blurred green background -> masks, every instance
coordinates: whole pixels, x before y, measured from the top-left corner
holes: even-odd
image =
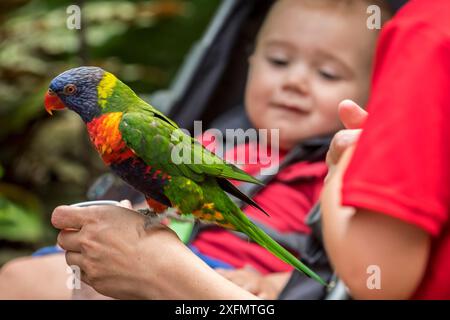
[[[0,266],[12,258],[29,254],[39,247],[54,244],[57,232],[50,225],[50,213],[56,205],[84,201],[87,187],[106,169],[90,145],[83,123],[73,112],[57,112],[52,118],[45,112],[43,106],[43,96],[51,79],[66,69],[82,65],[97,65],[115,74],[129,85],[139,94],[146,95],[168,86],[193,43],[201,37],[220,2],[216,0],[91,1],[39,0],[1,0],[0,5]],[[81,9],[82,24],[80,30],[67,28],[66,22],[70,15],[66,11],[70,5],[78,5]]]

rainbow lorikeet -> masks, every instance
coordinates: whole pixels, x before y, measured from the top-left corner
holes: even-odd
[[[170,207],[175,208],[179,214],[191,214],[196,218],[233,230],[241,232],[282,260],[324,285],[327,285],[321,278],[249,220],[246,216],[224,192],[229,193],[264,211],[252,200],[240,191],[227,179],[231,179],[253,183],[261,183],[240,169],[226,162],[207,150],[194,139],[182,132],[176,124],[156,109],[138,97],[131,89],[112,74],[97,67],[81,67],[67,70],[52,80],[45,97],[45,108],[51,115],[51,111],[67,108],[76,112],[85,123],[91,140],[106,165],[121,178],[145,195],[148,205],[157,213],[161,213]],[[173,148],[180,148],[189,151],[190,161],[174,161],[172,154]]]

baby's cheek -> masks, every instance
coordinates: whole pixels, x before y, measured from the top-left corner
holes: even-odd
[[[345,99],[352,99],[348,96],[354,96],[352,95],[334,95],[336,96],[331,96],[327,99],[322,100],[322,102],[317,110],[318,116],[318,120],[328,126],[336,127],[339,122],[339,116],[338,109],[339,103]]]
[[[320,122],[318,126],[322,132],[317,133],[319,134],[332,133],[337,131],[343,128],[343,126],[339,118],[339,116],[337,112],[333,110],[333,111],[323,115],[320,120]],[[336,106],[336,111],[337,109],[337,104]]]
[[[266,127],[271,124],[264,123],[268,120],[266,120],[267,116],[267,109],[264,105],[263,101],[257,99],[257,97],[254,97],[251,101],[246,104],[246,111],[250,121],[254,127],[259,128],[266,128]]]

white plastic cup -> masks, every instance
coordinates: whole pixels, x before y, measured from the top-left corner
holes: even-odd
[[[69,206],[80,207],[96,206],[105,205],[109,205],[118,206],[121,204],[117,201],[109,200],[97,200],[93,201],[89,201],[72,204]]]
[[[72,300],[108,300],[113,298],[104,296],[98,293],[91,287],[85,283],[81,281],[79,289],[72,289]],[[72,204],[69,206],[78,207],[83,207],[96,206],[107,205],[118,206],[121,204],[117,201],[109,200],[98,200],[94,201],[89,201]]]

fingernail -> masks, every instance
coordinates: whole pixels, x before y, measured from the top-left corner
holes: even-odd
[[[127,208],[132,208],[132,205],[130,201],[126,199],[121,201],[120,200],[120,205]]]

